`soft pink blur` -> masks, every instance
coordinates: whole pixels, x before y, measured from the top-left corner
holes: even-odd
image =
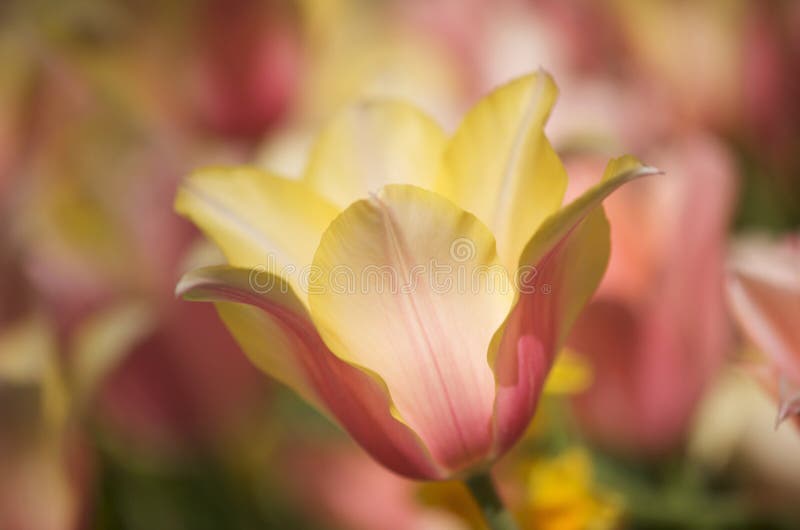
[[[465,527],[454,517],[432,507],[426,507],[419,500],[416,484],[385,469],[355,447],[346,443],[334,442],[325,447],[304,447],[299,445],[290,450],[283,460],[290,496],[301,505],[310,506],[313,513],[322,520],[352,530],[457,530]]]
[[[195,228],[172,213],[176,184],[199,160],[238,159],[221,145],[212,145],[194,135],[173,104],[180,95],[169,93],[176,89],[156,73],[167,65],[145,45],[135,51],[121,50],[126,60],[104,70],[86,59],[42,45],[34,79],[33,104],[25,116],[28,134],[24,151],[13,161],[14,192],[2,196],[3,213],[12,222],[0,232],[4,261],[15,275],[2,275],[11,290],[26,289],[25,296],[12,296],[22,308],[13,310],[13,317],[24,317],[25,309],[38,308],[56,325],[64,361],[69,366],[68,345],[85,322],[122,303],[135,302],[146,305],[153,324],[146,334],[127,345],[123,362],[113,372],[94,401],[102,415],[126,439],[153,447],[176,446],[185,448],[223,433],[226,427],[257,404],[265,381],[238,350],[211,307],[201,308],[174,299],[174,283],[183,271],[185,255],[199,239]],[[119,100],[111,113],[106,98],[110,92]],[[262,129],[272,122],[261,120]]]
[[[13,454],[13,458],[0,457],[0,526],[5,530],[71,530],[84,527],[83,522],[91,508],[88,493],[93,486],[92,464],[86,442],[74,432],[62,440],[45,440],[33,441],[24,448],[6,446],[0,439],[0,451]]]
[[[756,373],[769,392],[779,400],[778,422],[793,416],[800,426],[800,320],[800,236],[794,235],[775,242],[765,237],[742,240],[735,246],[730,259],[727,287],[731,309],[740,327],[747,336],[767,358],[767,369]]]
[[[742,137],[765,162],[765,166],[773,168],[778,192],[788,194],[793,209],[800,207],[796,194],[800,172],[800,159],[797,148],[798,130],[800,126],[800,99],[797,95],[800,91],[800,3],[788,2],[776,9],[777,3],[760,3],[752,2],[743,29],[743,54],[741,79],[743,90],[742,102],[744,118],[737,135]]]
[[[199,54],[196,67],[195,82],[188,88],[195,89],[195,105],[201,122],[222,136],[258,140],[269,128],[286,115],[298,91],[302,56],[299,28],[277,1],[263,2],[255,0],[206,0],[199,10],[194,45]]]
[[[700,397],[724,361],[729,346],[722,286],[725,239],[734,196],[732,167],[727,153],[712,138],[696,135],[655,154],[648,161],[665,171],[665,176],[634,184],[607,201],[606,209],[612,228],[612,254],[608,271],[600,289],[575,326],[568,345],[588,359],[595,375],[590,388],[573,401],[580,423],[590,437],[615,450],[651,455],[675,449],[683,440]],[[576,176],[594,165],[582,160],[573,165],[572,175]]]

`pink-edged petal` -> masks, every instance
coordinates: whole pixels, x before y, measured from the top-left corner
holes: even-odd
[[[302,271],[309,266],[321,234],[339,210],[302,182],[290,180],[253,167],[210,167],[194,171],[179,187],[175,200],[175,211],[190,220],[208,236],[221,250],[231,265],[238,267],[259,267],[287,278],[290,284],[298,290],[304,289]]]
[[[609,227],[600,205],[607,196],[624,183],[643,176],[658,173],[654,168],[645,167],[631,157],[623,157],[609,163],[603,181],[548,218],[528,243],[521,257],[517,280],[520,292],[518,299],[505,324],[495,336],[491,350],[497,386],[495,422],[496,436],[494,452],[500,454],[508,449],[524,431],[534,413],[545,379],[569,329],[583,307],[598,286],[607,265],[609,253]]]
[[[309,318],[304,306],[285,281],[258,270],[259,279],[255,282],[253,270],[221,266],[201,269],[188,273],[180,282],[176,292],[189,300],[215,302],[223,319],[242,348],[261,369],[293,388],[315,405],[334,417],[350,435],[378,461],[389,469],[408,477],[422,479],[441,479],[444,473],[433,464],[427,451],[415,433],[391,414],[392,405],[384,385],[377,377],[349,364],[332,354],[323,342]]]
[[[747,335],[768,357],[778,371],[795,381],[800,382],[800,307],[800,241],[791,239],[781,243],[754,238],[741,241],[735,248],[730,262],[727,286],[730,304],[735,317]]]
[[[400,417],[421,436],[437,461],[450,470],[460,470],[483,460],[490,447],[495,382],[486,355],[493,334],[507,314],[514,295],[505,269],[499,265],[493,236],[478,219],[437,194],[409,185],[390,185],[370,200],[356,202],[339,216],[324,235],[313,262],[319,274],[309,293],[310,312],[328,346],[341,358],[379,374],[386,383]]]

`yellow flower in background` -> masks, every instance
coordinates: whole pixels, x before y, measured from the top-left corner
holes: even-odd
[[[566,451],[553,458],[537,460],[532,466],[529,475],[527,495],[522,520],[530,520],[532,527],[542,530],[600,530],[617,528],[621,520],[623,509],[621,497],[598,489],[594,481],[591,458],[584,450],[575,448]]]
[[[593,376],[591,366],[584,359],[568,348],[562,350],[557,359],[546,382],[544,390],[545,394],[562,395],[568,395],[581,393],[589,387],[592,381]]]
[[[176,210],[198,224],[219,246],[231,265],[190,271],[176,290],[190,300],[216,301],[223,320],[254,363],[337,420],[378,461],[400,474],[420,479],[459,478],[484,469],[519,440],[534,413],[547,375],[573,321],[600,281],[609,255],[608,225],[599,206],[604,198],[627,181],[656,172],[628,156],[610,162],[602,181],[570,204],[562,205],[568,176],[542,130],[558,93],[552,78],[543,72],[514,80],[486,96],[471,110],[450,139],[435,121],[408,103],[393,101],[365,101],[342,110],[318,136],[302,179],[294,181],[248,167],[204,169],[191,176],[177,193]]]
[[[604,489],[596,483],[593,473],[593,465],[589,454],[581,448],[574,447],[555,455],[538,457],[533,460],[522,458],[506,469],[516,476],[522,486],[517,492],[514,485],[510,486],[508,497],[514,500],[509,503],[523,528],[541,530],[610,530],[620,527],[624,513],[623,497],[614,492]],[[481,530],[485,528],[481,515],[464,488],[455,482],[425,484],[417,491],[421,502],[427,507],[441,509],[458,516],[470,529]]]

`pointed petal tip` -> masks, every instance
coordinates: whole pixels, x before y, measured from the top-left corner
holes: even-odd
[[[773,429],[777,431],[781,424],[786,421],[791,414],[790,408],[784,404],[779,407],[776,415],[773,427]]]
[[[792,416],[800,415],[800,394],[795,383],[789,380],[785,375],[780,375],[778,386],[779,396],[779,406],[775,424],[775,429],[788,418]]]
[[[642,166],[638,171],[641,175],[645,176],[650,175],[664,175],[665,171],[662,170],[653,166]]]
[[[629,182],[640,178],[661,175],[665,175],[665,171],[652,166],[640,165],[630,169],[619,175],[619,179],[625,182]]]
[[[535,75],[545,77],[550,79],[554,81],[554,78],[550,71],[543,66],[539,65],[535,72]]]
[[[202,282],[202,278],[200,275],[198,270],[192,270],[187,272],[181,277],[176,285],[174,293],[176,298],[181,298],[188,301],[194,301],[197,299],[192,296],[193,292]]]
[[[209,290],[210,287],[218,287],[226,282],[226,276],[230,276],[231,272],[236,270],[224,265],[220,265],[197,268],[186,272],[179,280],[175,288],[175,294],[176,298],[181,298],[188,301],[213,301],[216,299]]]

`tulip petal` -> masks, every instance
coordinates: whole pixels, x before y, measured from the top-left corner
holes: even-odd
[[[603,199],[623,184],[639,177],[659,173],[653,168],[645,167],[631,157],[622,157],[611,162],[605,172],[603,181],[545,220],[522,252],[517,281],[521,293],[507,321],[495,337],[490,354],[497,381],[496,419],[497,436],[495,449],[499,454],[508,449],[523,432],[533,414],[546,377],[571,325],[599,284],[608,262],[610,244],[608,223],[600,206]]]
[[[445,151],[443,166],[435,190],[478,217],[488,225],[497,238],[498,252],[504,265],[514,268],[527,241],[546,217],[558,209],[561,204],[567,184],[567,176],[563,165],[544,134],[543,128],[558,94],[557,87],[548,73],[541,72],[522,77],[495,90],[478,103],[466,116]]]
[[[324,234],[313,263],[319,274],[311,283],[309,302],[312,316],[327,345],[340,358],[378,374],[384,379],[401,418],[422,438],[437,461],[449,469],[462,469],[484,457],[490,445],[494,392],[493,374],[485,356],[493,333],[507,315],[514,294],[506,272],[497,261],[494,239],[488,229],[474,217],[435,193],[406,185],[390,185],[368,200],[358,201],[343,212]]]
[[[379,379],[341,360],[330,352],[314,328],[302,303],[285,280],[274,276],[271,284],[265,280],[268,273],[262,272],[257,288],[253,288],[252,270],[222,266],[196,270],[184,275],[176,291],[190,301],[215,301],[221,316],[244,351],[259,368],[292,388],[314,405],[336,418],[343,428],[379,462],[398,473],[412,478],[429,479],[443,478],[443,473],[431,460],[429,454],[414,432],[391,415],[392,406],[386,388]]]
[[[287,180],[257,169],[248,167],[218,168],[202,169],[192,174],[179,189],[175,204],[176,211],[193,221],[220,247],[231,265],[242,267],[259,266],[269,271],[289,277],[293,287],[298,287],[298,272],[310,264],[321,234],[337,213],[337,209],[300,182]]]
[[[314,145],[305,177],[307,184],[342,209],[387,184],[411,184],[430,188],[436,176],[446,141],[446,135],[435,121],[413,106],[397,101],[366,101],[351,106],[340,112],[322,132]]]
[[[755,270],[756,266],[746,262],[732,263],[728,280],[728,292],[733,312],[751,340],[768,355],[777,368],[793,380],[800,382],[800,291],[800,253],[796,261],[782,270],[776,271],[769,270],[763,271]]]
[[[784,421],[790,417],[800,417],[800,388],[785,376],[782,376],[779,381],[779,396],[780,402],[775,424],[776,428]]]

